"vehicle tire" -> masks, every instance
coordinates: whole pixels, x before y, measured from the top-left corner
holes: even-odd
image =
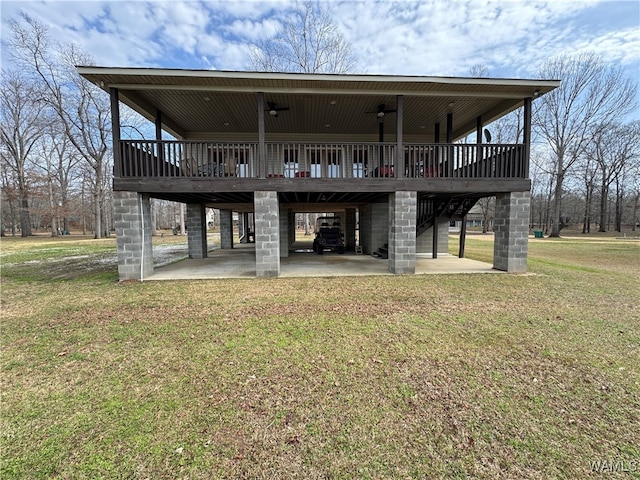
[[[324,249],[322,245],[318,244],[317,249],[317,253],[318,255],[322,255],[324,251]]]
[[[343,254],[345,253],[345,249],[344,246],[339,246],[338,248],[338,252],[339,254]]]

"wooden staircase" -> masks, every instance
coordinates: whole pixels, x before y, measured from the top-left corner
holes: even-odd
[[[416,230],[416,236],[418,236],[433,226],[439,219],[456,220],[462,220],[482,196],[425,196],[418,199],[417,207]],[[384,259],[388,259],[388,244],[386,243],[371,255],[377,258]]]
[[[418,236],[433,226],[439,218],[445,218],[448,220],[462,220],[481,197],[477,196],[438,196],[432,197],[426,196],[418,199],[416,225],[416,236]]]
[[[388,243],[385,243],[383,247],[378,248],[372,255],[373,256],[377,258],[384,259],[388,259]]]

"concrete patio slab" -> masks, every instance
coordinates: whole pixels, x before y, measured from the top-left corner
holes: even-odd
[[[209,251],[209,258],[201,259],[184,259],[171,264],[156,268],[153,274],[145,278],[145,281],[192,279],[254,278],[256,274],[255,259],[255,251],[252,245],[240,244],[231,249]],[[280,277],[324,277],[347,276],[392,275],[388,269],[388,260],[376,258],[369,255],[357,255],[353,253],[340,254],[327,252],[323,255],[317,255],[309,249],[301,248],[289,253],[289,257],[281,258]],[[434,260],[430,255],[418,254],[416,258],[416,274],[459,274],[482,273],[505,273],[494,269],[491,264],[449,255],[440,255]]]

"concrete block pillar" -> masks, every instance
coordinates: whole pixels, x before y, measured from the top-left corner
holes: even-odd
[[[517,273],[526,272],[526,267],[528,248],[529,218],[530,212],[530,192],[511,192],[509,193],[496,195],[494,230],[494,268],[509,272]]]
[[[389,204],[385,202],[366,204],[360,208],[360,238],[359,240],[365,254],[372,254],[381,247],[388,243],[389,231]]]
[[[372,210],[371,235],[371,242],[372,244],[370,253],[372,253],[389,242],[389,231],[390,227],[389,208],[388,202],[381,203],[377,203],[371,204]]]
[[[118,265],[118,275],[120,281],[131,280],[143,280],[153,273],[152,230],[150,196],[133,192],[113,191],[114,211],[114,222],[116,233],[116,241]]]
[[[255,247],[256,255],[256,277],[277,277],[280,273],[280,242],[279,205],[277,192],[271,191],[255,191],[254,196]]]
[[[207,243],[206,220],[206,210],[204,204],[187,204],[187,216],[186,220],[187,228],[188,252],[189,258],[196,259],[207,258]]]
[[[389,195],[389,222],[390,226],[389,235],[389,272],[397,274],[415,274],[416,234],[417,196],[417,192],[402,191],[398,191]]]
[[[284,258],[289,256],[290,237],[291,233],[290,224],[290,211],[286,205],[279,205],[279,227],[280,257]]]
[[[345,235],[345,250],[351,252],[355,251],[356,243],[356,208],[346,208],[344,215],[344,222],[343,227]]]
[[[437,231],[437,251],[438,255],[444,255],[448,254],[449,232],[449,219],[436,219],[438,224]],[[416,252],[433,255],[433,228],[429,228],[416,238]]]
[[[221,249],[233,249],[233,219],[231,210],[226,209],[224,210],[220,210],[220,229]]]

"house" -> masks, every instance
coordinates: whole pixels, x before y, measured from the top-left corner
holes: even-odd
[[[153,272],[150,223],[150,197],[186,203],[189,257],[207,257],[205,207],[220,208],[222,248],[232,248],[232,212],[238,212],[246,224],[252,214],[257,277],[279,276],[281,258],[287,256],[292,243],[296,212],[331,212],[341,217],[347,250],[355,250],[357,237],[365,254],[384,246],[388,251],[388,270],[399,275],[415,273],[416,253],[431,252],[434,257],[447,250],[449,221],[463,218],[480,198],[496,195],[494,268],[512,273],[526,270],[530,199],[529,159],[532,101],[560,85],[557,80],[535,80],[369,75],[311,74],[98,67],[78,66],[78,73],[110,94],[113,128],[114,162],[113,182],[119,278],[142,280]],[[483,126],[522,106],[524,131],[519,144],[484,143]],[[155,123],[155,140],[124,140],[120,131],[120,101]],[[475,132],[474,144],[463,144],[456,141]],[[176,140],[164,140],[163,131]]]

